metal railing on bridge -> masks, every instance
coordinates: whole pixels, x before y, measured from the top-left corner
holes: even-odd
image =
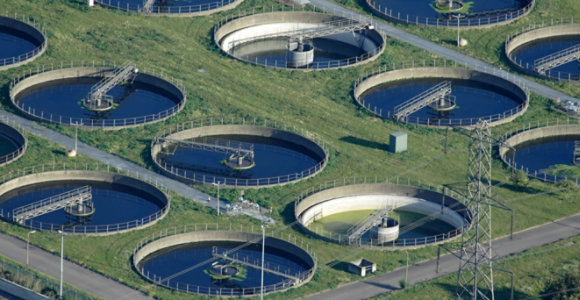
[[[290,270],[287,267],[286,271],[280,270],[280,266],[269,262],[266,263],[263,268],[258,259],[245,255],[240,256],[239,253],[236,253],[232,256],[228,256],[227,250],[220,254],[218,248],[213,246],[212,251],[212,257],[229,261],[259,270],[263,269],[265,272],[269,273],[292,280],[296,283],[300,283],[301,279],[299,275],[292,274]]]
[[[201,150],[205,150],[215,152],[229,154],[233,154],[237,157],[246,158],[254,162],[254,145],[249,143],[235,142],[235,146],[231,141],[228,141],[224,144],[206,142],[202,142],[190,140],[185,140],[175,139],[163,137],[160,137],[157,139],[159,143],[166,143],[180,147],[185,147],[193,149]]]
[[[359,21],[351,19],[340,19],[317,24],[313,27],[307,27],[299,29],[294,29],[265,34],[231,41],[231,49],[236,45],[242,44],[251,41],[284,37],[310,39],[332,35],[347,32],[354,32],[362,30],[371,26],[367,23],[360,23]]]
[[[389,206],[384,209],[373,213],[348,229],[346,233],[349,244],[355,242],[373,227],[374,227],[380,224],[382,219],[386,217],[391,210]]]
[[[13,220],[19,223],[22,223],[29,219],[39,216],[80,203],[84,203],[92,200],[91,186],[84,186],[63,193],[52,196],[36,202],[31,203],[27,205],[16,208],[13,210],[12,215]]]
[[[562,50],[534,60],[534,68],[539,74],[545,75],[546,71],[560,66],[570,62],[576,60],[580,59],[580,44],[578,44]]]
[[[444,81],[426,90],[412,98],[394,107],[394,115],[395,119],[400,120],[405,118],[411,114],[430,104],[443,98],[451,94],[451,81]]]

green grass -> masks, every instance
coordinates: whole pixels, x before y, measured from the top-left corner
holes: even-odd
[[[548,285],[566,271],[578,270],[580,266],[580,259],[578,255],[578,243],[580,243],[580,237],[575,237],[501,259],[494,263],[494,290],[496,299],[510,299],[511,277],[505,270],[514,272],[514,299],[537,299]],[[405,290],[388,293],[372,299],[454,299],[457,275],[453,274],[413,286]]]
[[[87,9],[82,1],[0,0],[0,6],[30,15],[47,29],[49,41],[47,52],[31,64],[0,73],[0,102],[3,109],[15,111],[8,99],[8,85],[12,78],[30,68],[63,61],[134,61],[141,70],[153,68],[181,80],[187,89],[188,103],[183,111],[166,121],[141,127],[114,131],[91,131],[78,133],[82,141],[152,170],[149,145],[153,137],[181,122],[213,116],[266,118],[304,129],[321,137],[330,147],[330,160],[324,172],[311,179],[281,187],[245,191],[247,199],[271,202],[278,224],[274,228],[282,233],[296,235],[312,245],[319,257],[319,268],[313,280],[303,287],[267,297],[275,299],[294,298],[333,287],[359,278],[338,268],[328,267],[327,263],[365,257],[379,264],[379,274],[403,265],[406,253],[399,251],[384,253],[360,249],[350,249],[316,240],[297,231],[295,226],[284,227],[293,222],[293,202],[303,191],[343,177],[393,178],[399,176],[461,190],[465,186],[468,133],[464,130],[450,131],[448,154],[444,155],[445,131],[400,124],[374,117],[356,105],[352,98],[353,83],[362,73],[374,71],[379,65],[438,58],[433,55],[389,38],[385,52],[375,61],[355,68],[309,72],[274,70],[248,65],[229,58],[216,47],[212,39],[213,25],[230,12],[210,16],[190,18],[149,18],[101,8]],[[172,193],[172,207],[167,217],[152,227],[132,232],[103,237],[85,236],[70,236],[66,238],[66,257],[115,279],[163,299],[188,299],[187,295],[160,288],[141,279],[131,268],[130,259],[133,250],[144,237],[157,233],[163,228],[196,223],[219,223],[258,227],[258,222],[247,217],[216,217],[215,212]],[[526,190],[512,185],[509,180],[510,172],[499,161],[496,154],[493,165],[494,195],[516,211],[515,229],[519,230],[567,215],[577,210],[577,191],[566,197],[555,186],[532,180]],[[73,159],[65,158],[65,149],[38,137],[30,136],[30,146],[26,154],[18,161],[0,169],[0,175],[25,167],[46,163],[85,164],[93,161],[82,155]],[[542,122],[566,117],[552,108],[552,102],[532,94],[530,108],[523,117],[492,130],[498,135],[520,128],[529,122]],[[399,155],[386,152],[389,134],[403,129],[408,135],[408,151]],[[494,209],[493,236],[509,233],[509,212]],[[34,234],[32,242],[55,253],[59,248],[58,234]],[[408,252],[413,263],[434,256],[436,249],[429,247]],[[0,230],[21,237],[26,235],[27,229],[3,222]],[[268,1],[244,1],[239,9],[278,4]],[[240,191],[222,188],[221,194],[227,201],[236,199]],[[74,130],[55,125],[47,126],[72,137]],[[482,35],[498,40],[502,32],[486,31]],[[215,195],[215,187],[198,187]],[[465,51],[473,51],[475,41],[468,37],[472,44]],[[500,54],[489,50],[490,60]],[[454,33],[443,30],[441,39]],[[205,73],[196,72],[203,67]],[[490,50],[498,45],[490,44]]]

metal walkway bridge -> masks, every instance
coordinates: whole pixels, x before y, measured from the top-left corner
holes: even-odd
[[[345,18],[343,19],[320,23],[315,27],[288,30],[265,34],[231,41],[232,46],[242,44],[251,41],[283,37],[305,39],[309,39],[347,32],[353,32],[365,29],[366,28],[372,28],[369,23],[361,23],[355,20]]]
[[[86,99],[83,104],[89,109],[100,110],[108,109],[112,108],[113,101],[112,97],[106,94],[117,85],[123,82],[127,81],[137,73],[137,69],[136,65],[130,62],[126,62],[123,66],[114,70],[112,77],[106,77],[93,86],[92,86]]]
[[[214,258],[218,258],[231,261],[231,262],[236,263],[253,268],[260,270],[262,269],[262,267],[259,259],[253,258],[249,256],[243,256],[240,258],[236,252],[235,257],[231,257],[227,255],[227,252],[223,253],[219,253],[217,248],[213,246],[212,251],[212,255]],[[295,283],[299,283],[301,281],[300,277],[294,274],[290,274],[290,270],[288,268],[286,272],[280,271],[280,265],[274,265],[268,262],[263,268],[264,272],[266,272],[293,280]]]
[[[22,223],[29,219],[71,206],[84,203],[92,200],[92,192],[90,186],[82,186],[84,187],[77,188],[70,191],[55,195],[39,201],[13,209],[13,220],[19,223]]]
[[[404,119],[411,114],[430,104],[443,98],[450,95],[451,91],[451,81],[444,81],[432,87],[410,99],[394,107],[394,118],[398,120]]]
[[[551,54],[538,59],[534,60],[534,67],[535,71],[541,74],[545,74],[549,70],[557,67],[572,61],[580,59],[580,44],[573,46]]]
[[[355,242],[363,235],[372,228],[379,225],[384,217],[385,219],[391,210],[391,206],[386,206],[383,210],[377,211],[373,213],[366,218],[362,220],[358,223],[349,228],[346,233],[347,234],[348,244]]]
[[[250,149],[243,148],[243,143],[239,143],[237,147],[232,145],[230,141],[227,141],[226,145],[223,145],[215,143],[207,143],[188,140],[184,140],[167,138],[158,138],[158,143],[165,143],[177,145],[181,147],[187,147],[193,149],[210,151],[224,153],[229,154],[233,154],[237,158],[247,159],[253,162],[254,160],[254,155],[253,144],[247,144],[246,147]]]

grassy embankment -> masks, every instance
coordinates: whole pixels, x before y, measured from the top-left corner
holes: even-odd
[[[172,125],[193,119],[224,115],[228,116],[269,118],[305,129],[318,135],[328,143],[331,153],[329,165],[322,174],[301,183],[249,192],[248,198],[258,198],[273,205],[278,224],[274,227],[286,233],[296,234],[311,243],[318,254],[320,267],[313,281],[302,288],[271,296],[278,299],[296,297],[335,286],[358,278],[341,270],[328,267],[327,263],[336,259],[346,261],[362,256],[377,262],[381,273],[405,264],[403,251],[383,253],[357,249],[347,251],[342,247],[314,240],[284,225],[293,222],[293,201],[302,191],[325,182],[346,177],[410,177],[426,183],[447,185],[460,188],[465,183],[467,138],[462,130],[450,132],[448,156],[443,154],[445,136],[444,131],[397,124],[377,119],[355,105],[352,99],[352,82],[361,74],[385,63],[436,58],[430,54],[394,40],[388,40],[387,50],[377,61],[351,69],[310,72],[291,72],[271,70],[244,64],[229,58],[219,51],[212,40],[212,26],[229,13],[197,18],[147,18],[99,8],[89,10],[78,2],[64,1],[42,2],[18,0],[1,0],[2,6],[30,14],[47,28],[50,47],[46,54],[30,65],[1,73],[2,92],[0,96],[3,108],[13,111],[7,98],[9,80],[17,74],[40,65],[73,60],[118,61],[133,60],[142,68],[156,68],[182,81],[188,90],[188,100],[185,110],[167,121],[143,127],[110,132],[102,131],[80,133],[82,141],[151,169],[148,146],[152,137]],[[153,227],[133,232],[106,237],[67,236],[67,257],[97,271],[161,298],[186,299],[187,295],[158,288],[144,281],[132,271],[129,260],[132,250],[141,239],[169,226],[198,223],[214,223],[218,221],[215,213],[184,198],[173,195],[172,210],[166,218]],[[561,193],[536,195],[540,192],[555,190],[553,186],[535,181],[525,190],[512,185],[508,181],[509,173],[497,159],[494,165],[495,195],[516,210],[516,229],[522,229],[569,214],[577,206],[573,197],[565,199]],[[31,148],[20,161],[2,168],[2,172],[46,162],[84,163],[91,160],[81,156],[72,160],[64,158],[64,149],[40,138],[31,137]],[[509,131],[531,121],[554,119],[563,115],[548,109],[549,101],[533,95],[530,109],[522,118],[493,131],[497,133]],[[409,133],[409,152],[396,155],[386,152],[389,133],[402,129]],[[55,234],[42,233],[35,236],[33,242],[51,251],[57,252],[59,239]],[[508,213],[496,210],[494,214],[494,236],[506,234],[509,229]],[[436,250],[431,247],[410,252],[411,263],[433,256]],[[222,217],[218,222],[257,226],[256,221],[245,217],[237,218]],[[2,230],[23,238],[28,230],[2,222]],[[241,9],[273,4],[271,2],[250,1],[242,3]],[[73,129],[50,125],[54,129],[72,136]],[[227,199],[234,199],[237,191],[226,190],[221,193]],[[206,73],[197,73],[200,68],[206,69]],[[202,188],[214,194],[214,189]]]

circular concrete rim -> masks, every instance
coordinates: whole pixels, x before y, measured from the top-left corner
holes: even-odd
[[[214,41],[219,49],[228,56],[235,59],[251,64],[256,65],[255,62],[245,60],[232,54],[223,47],[224,39],[230,35],[241,30],[262,25],[285,23],[304,24],[315,24],[327,21],[346,20],[350,19],[316,12],[304,12],[294,11],[292,12],[268,12],[242,16],[232,16],[225,19],[214,27]],[[378,47],[360,56],[349,58],[346,65],[341,65],[325,68],[295,68],[283,66],[280,67],[267,65],[261,65],[268,68],[305,71],[338,69],[351,67],[376,60],[384,51],[386,42],[385,38],[381,33],[374,29],[364,29],[366,38],[376,45],[378,44]],[[353,63],[349,63],[352,59]]]
[[[18,147],[15,151],[2,156],[0,156],[0,166],[8,164],[18,159],[23,156],[28,146],[28,141],[26,137],[19,131],[8,125],[0,122],[0,136],[4,137],[11,140],[16,143]]]
[[[366,196],[396,196],[413,197],[426,202],[431,202],[430,205],[436,205],[441,206],[441,201],[444,197],[444,211],[446,215],[454,214],[449,218],[462,219],[460,222],[468,225],[461,227],[455,226],[446,221],[445,222],[457,228],[447,233],[441,234],[444,236],[448,234],[448,238],[434,239],[434,242],[427,242],[423,244],[393,244],[381,246],[373,245],[369,249],[386,250],[396,250],[402,248],[418,248],[450,241],[460,236],[463,230],[471,228],[471,215],[464,204],[448,194],[443,194],[437,191],[406,185],[399,184],[377,183],[371,183],[367,184],[354,184],[335,187],[329,183],[328,188],[296,199],[294,205],[294,217],[303,232],[322,240],[329,242],[343,245],[339,240],[327,237],[310,230],[303,219],[305,213],[319,205],[345,197]],[[323,217],[343,212],[356,210],[358,209],[345,209],[343,206],[342,210],[328,214]],[[365,203],[355,202],[356,206],[360,208]],[[311,222],[315,219],[317,214],[313,214],[313,218],[307,220]],[[380,204],[375,203],[371,203],[381,210]],[[363,244],[362,247],[369,247]],[[362,246],[357,244],[358,247]]]
[[[409,16],[412,18],[404,19],[399,17],[395,17],[396,12],[390,11],[388,14],[381,10],[376,8],[374,4],[371,4],[376,0],[365,0],[366,4],[372,11],[375,14],[382,18],[395,22],[403,24],[408,24],[420,26],[433,27],[439,28],[441,27],[446,28],[453,29],[457,28],[457,24],[452,25],[448,25],[444,23],[438,23],[437,21],[434,23],[424,22],[420,22],[414,18],[418,16]],[[462,26],[460,22],[460,27],[464,29],[480,29],[493,27],[495,26],[508,24],[528,15],[532,10],[535,4],[536,0],[531,0],[529,4],[516,11],[521,13],[515,17],[501,21],[490,23],[486,23],[480,26],[480,22],[475,22],[478,20],[490,20],[487,18],[482,18],[474,19],[473,25],[463,25]]]
[[[56,115],[28,110],[24,107],[19,106],[17,102],[18,94],[27,89],[37,85],[53,81],[84,77],[93,78],[100,78],[112,75],[115,68],[107,67],[72,67],[41,72],[22,79],[15,79],[10,86],[10,98],[12,105],[18,109],[21,113],[33,119],[71,127],[81,124],[78,128],[87,129],[95,129],[116,130],[126,128],[137,127],[162,121],[180,112],[185,106],[187,100],[185,90],[173,83],[160,77],[141,72],[138,73],[136,80],[163,90],[180,100],[171,108],[152,115],[120,119],[105,119],[102,123],[94,124],[93,119],[67,117],[69,116]]]
[[[139,264],[149,255],[167,248],[187,244],[199,242],[215,242],[228,241],[257,244],[262,240],[262,234],[251,233],[239,231],[230,231],[216,230],[214,231],[195,231],[164,236],[149,242],[143,243],[133,251],[132,260],[133,267],[140,276],[147,280],[159,284],[153,279],[144,274],[144,270],[139,268]],[[268,291],[264,294],[269,294],[282,291],[301,286],[309,282],[312,278],[317,267],[317,260],[315,255],[293,243],[282,239],[266,235],[266,244],[270,247],[295,255],[304,262],[310,265],[310,269],[306,270],[305,275],[302,280],[296,284],[274,291]],[[255,294],[241,295],[242,296],[255,296]],[[198,294],[192,290],[187,292],[194,294]],[[229,297],[226,295],[220,295],[220,297]],[[173,288],[162,285],[165,287],[174,290]],[[231,296],[235,298],[240,296]]]
[[[141,11],[123,8],[113,5],[109,5],[106,0],[95,0],[95,4],[108,8],[113,9],[119,9],[131,13],[138,13],[145,16],[162,17],[187,17],[204,16],[209,15],[220,12],[233,9],[243,2],[243,0],[234,0],[229,3],[225,5],[216,6],[216,8],[206,10],[202,10],[195,12],[185,12],[188,11],[184,8],[190,7],[189,11],[191,11],[191,7],[197,6],[201,7],[202,5],[179,6],[175,8],[179,11],[178,12],[172,13],[146,13]],[[208,4],[211,8],[211,4],[217,3],[217,5],[222,4],[222,1],[217,1]],[[116,1],[112,2],[115,3]]]
[[[151,149],[151,157],[156,167],[168,176],[190,183],[212,184],[212,182],[203,181],[191,179],[175,173],[169,168],[164,168],[157,159],[158,155],[168,143],[158,143],[159,138],[182,139],[191,139],[204,136],[222,135],[226,134],[231,135],[252,135],[270,138],[271,137],[290,143],[297,144],[308,149],[323,158],[317,165],[308,169],[308,174],[292,180],[281,182],[264,178],[252,179],[257,181],[257,185],[248,185],[246,180],[246,185],[240,184],[229,184],[227,178],[215,179],[222,182],[221,186],[227,188],[258,188],[280,186],[304,180],[312,177],[323,171],[328,161],[328,153],[325,148],[312,139],[300,135],[296,133],[275,128],[252,125],[214,125],[212,126],[205,126],[187,129],[177,132],[162,135],[152,140]],[[292,175],[292,174],[278,176],[278,178]],[[266,182],[260,185],[260,181]],[[309,171],[314,168],[313,172]]]
[[[0,16],[0,25],[7,27],[10,27],[14,29],[25,33],[29,36],[36,40],[38,46],[30,52],[25,53],[18,56],[18,61],[8,64],[4,64],[0,65],[0,71],[1,71],[20,66],[29,63],[33,61],[40,56],[46,51],[47,45],[47,38],[44,32],[40,29],[35,28],[34,26],[22,21],[8,17]],[[6,60],[11,59],[9,58],[4,59],[0,58],[0,62]]]
[[[157,213],[134,220],[118,224],[122,224],[127,227],[116,227],[117,224],[104,225],[97,225],[111,228],[111,230],[103,232],[89,232],[65,231],[69,234],[82,234],[98,236],[103,236],[132,231],[138,229],[146,228],[155,224],[166,216],[170,208],[170,200],[169,196],[151,184],[120,174],[96,171],[80,170],[67,170],[63,171],[53,171],[31,174],[16,178],[0,184],[0,196],[17,188],[25,186],[57,181],[98,181],[124,185],[147,193],[154,197],[161,203],[166,205],[160,208]],[[55,228],[53,230],[16,224],[25,227],[45,231],[56,231],[61,228]],[[6,220],[14,224],[12,220]]]
[[[511,148],[515,148],[521,144],[529,141],[551,137],[580,135],[580,124],[567,124],[565,125],[560,125],[541,127],[518,132],[515,132],[501,143],[499,150],[500,157],[504,164],[511,167],[511,166],[506,155]],[[532,176],[534,174],[528,174],[528,176]],[[542,178],[536,178],[542,180]]]
[[[480,119],[487,120],[490,126],[495,126],[508,123],[525,113],[529,104],[529,94],[520,86],[514,83],[499,77],[490,74],[463,68],[437,67],[421,67],[415,68],[393,70],[377,74],[360,81],[355,82],[353,94],[355,102],[371,113],[383,118],[380,114],[374,112],[364,105],[364,100],[361,96],[367,91],[388,82],[399,80],[403,80],[421,78],[438,78],[461,79],[472,80],[492,85],[510,92],[519,97],[521,102],[519,106],[509,111],[499,114],[477,118],[470,118],[465,120],[471,120],[471,123],[463,123],[459,118],[460,124],[430,124],[407,122],[402,122],[410,124],[436,128],[457,127],[472,129]]]
[[[554,37],[569,36],[580,36],[580,24],[567,24],[563,25],[558,25],[540,28],[525,32],[509,37],[504,44],[504,53],[512,65],[526,74],[542,78],[549,78],[569,82],[569,80],[561,78],[556,78],[541,74],[532,69],[526,68],[525,66],[518,64],[516,60],[514,60],[513,53],[516,49],[523,45],[539,39]],[[576,81],[580,84],[580,80]]]

